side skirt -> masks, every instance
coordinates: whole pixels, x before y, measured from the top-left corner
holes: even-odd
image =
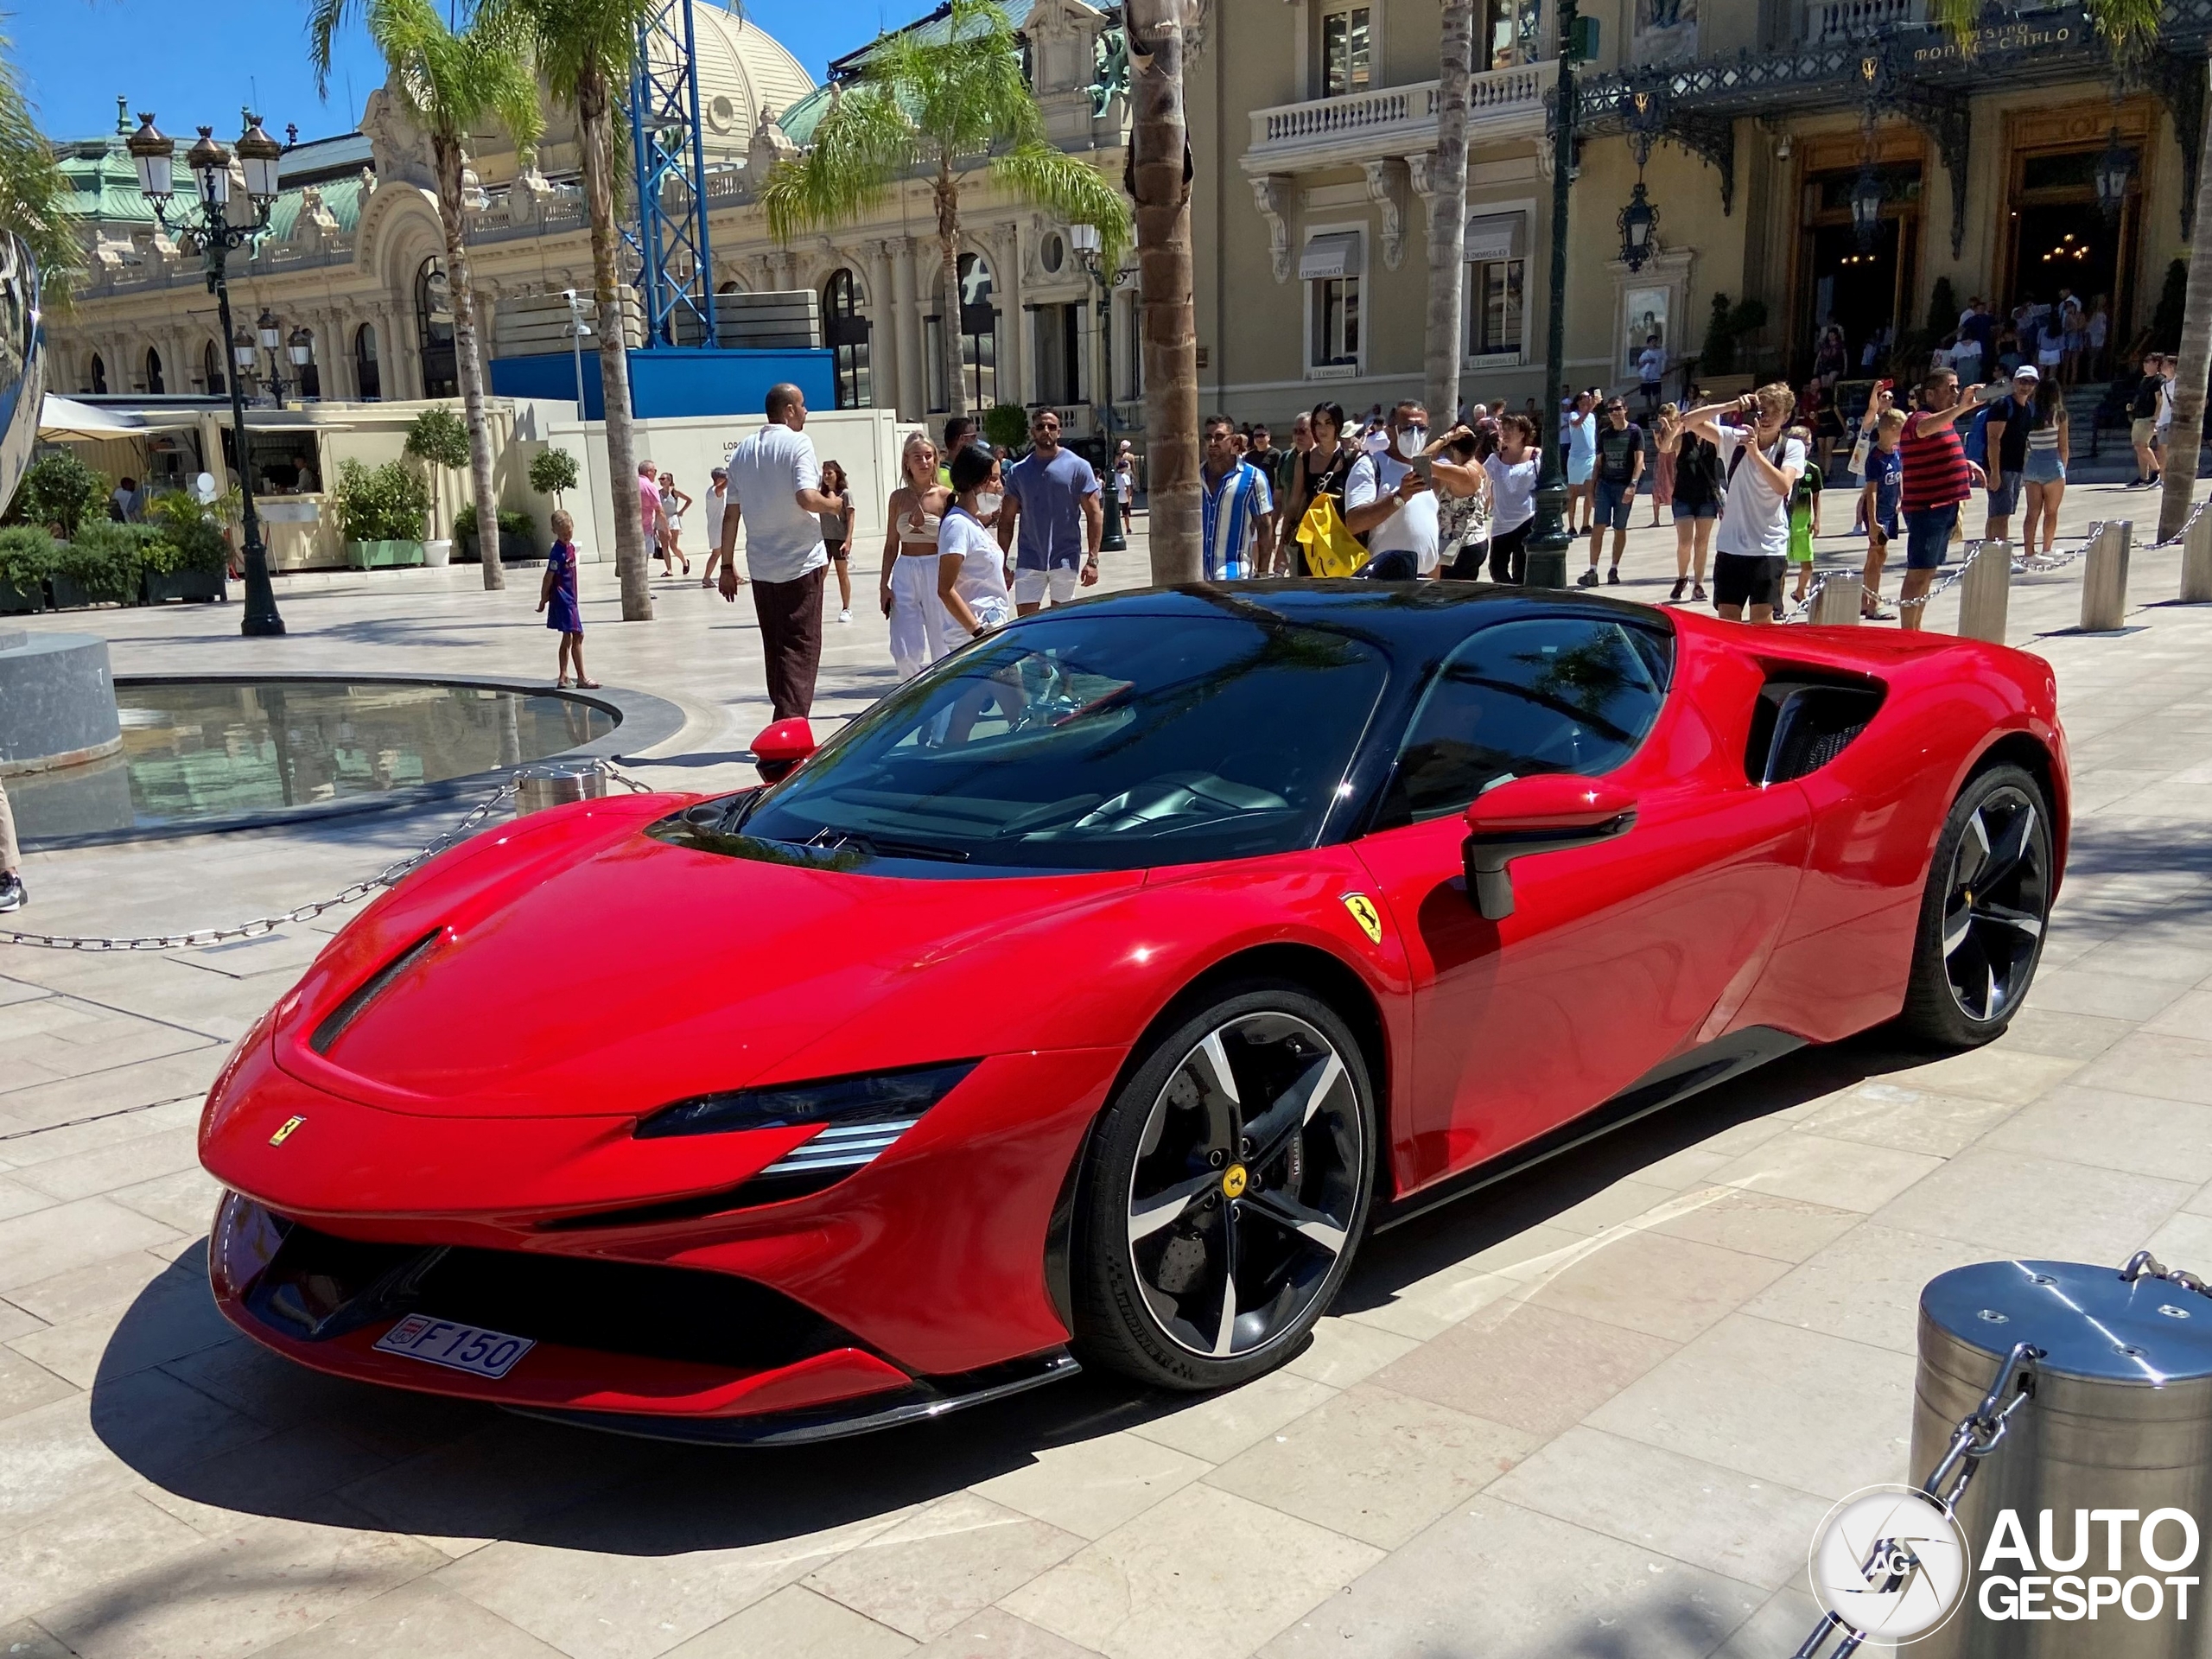
[[[1425,1187],[1377,1209],[1370,1230],[1382,1232],[1506,1179],[1804,1046],[1805,1039],[1771,1027],[1752,1026],[1662,1063],[1613,1097],[1587,1113],[1485,1163]]]

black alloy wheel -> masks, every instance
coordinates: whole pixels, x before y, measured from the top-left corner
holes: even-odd
[[[1948,1046],[1966,1046],[1988,1040],[2003,1031],[2024,999],[2039,959],[2051,900],[2055,861],[2047,803],[2038,782],[2018,767],[2000,766],[1975,775],[1955,803],[1931,863],[1906,1011],[1908,1022],[1919,1034]]]
[[[1340,1286],[1366,1215],[1375,1161],[1370,1088],[1359,1046],[1333,1010],[1300,988],[1253,988],[1223,998],[1159,1042],[1117,1096],[1094,1138],[1085,1209],[1082,1343],[1095,1358],[1149,1382],[1187,1389],[1224,1386],[1261,1374],[1292,1354]]]

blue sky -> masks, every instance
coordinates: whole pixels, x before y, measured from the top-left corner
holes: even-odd
[[[251,102],[280,138],[286,123],[296,124],[303,138],[349,130],[366,95],[383,80],[383,67],[358,26],[349,32],[334,64],[327,101],[318,99],[306,44],[307,0],[207,0],[188,8],[171,0],[0,0],[0,30],[12,39],[14,57],[36,101],[43,129],[54,137],[88,137],[113,127],[116,94],[127,94],[133,110],[154,109],[164,131],[188,138],[193,126],[212,123],[221,137],[236,135],[239,105]],[[818,81],[829,60],[932,9],[933,0],[836,0],[828,4],[771,5],[754,0],[747,16],[779,38]],[[203,32],[187,19],[194,16],[217,19],[215,29]]]

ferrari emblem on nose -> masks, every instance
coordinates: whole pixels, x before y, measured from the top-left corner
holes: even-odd
[[[1353,918],[1373,944],[1379,944],[1382,937],[1382,927],[1379,913],[1371,899],[1363,893],[1351,893],[1344,896],[1342,902]]]
[[[304,1116],[296,1115],[287,1119],[283,1124],[270,1138],[269,1144],[273,1147],[282,1146],[305,1122]]]

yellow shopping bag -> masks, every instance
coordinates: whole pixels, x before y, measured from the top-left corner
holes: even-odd
[[[1320,493],[1311,503],[1295,533],[1306,550],[1307,568],[1312,575],[1325,577],[1347,577],[1354,575],[1370,560],[1370,551],[1351,531],[1338,511],[1336,498]]]

